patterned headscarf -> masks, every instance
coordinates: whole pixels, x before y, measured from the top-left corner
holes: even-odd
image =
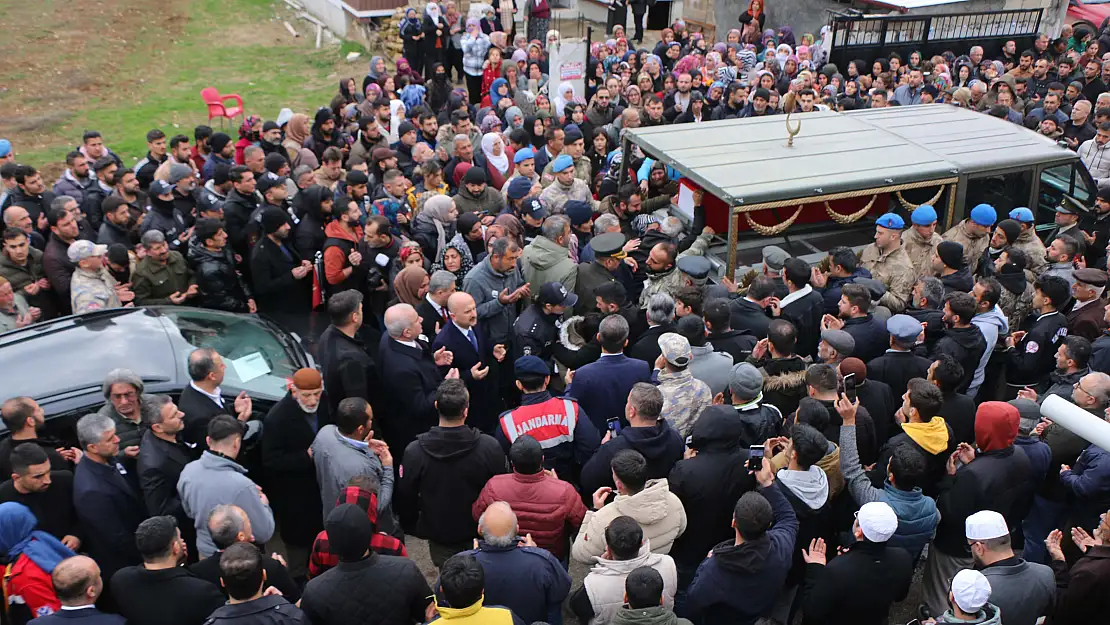
[[[263,121],[259,115],[249,115],[244,120],[239,128],[238,132],[240,139],[254,140],[258,139],[257,134],[252,128]]]

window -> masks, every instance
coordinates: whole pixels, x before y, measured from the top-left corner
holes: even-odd
[[[987,176],[969,179],[965,199],[966,215],[975,206],[979,204],[988,204],[994,207],[1000,220],[1005,219],[1007,214],[1014,208],[1028,206],[1031,191],[1032,175],[1031,171],[1022,171]]]

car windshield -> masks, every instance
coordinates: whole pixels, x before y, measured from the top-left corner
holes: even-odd
[[[261,321],[250,317],[213,311],[199,310],[173,309],[164,312],[164,316],[175,324],[183,340],[173,340],[176,357],[185,361],[192,350],[202,347],[214,348],[223,358],[226,366],[225,378],[221,388],[226,392],[244,390],[252,395],[261,394],[278,400],[286,391],[286,380],[292,377],[298,366],[278,337]]]

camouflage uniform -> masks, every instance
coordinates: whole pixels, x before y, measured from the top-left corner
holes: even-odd
[[[589,157],[583,155],[574,160],[575,178],[582,181],[589,186],[591,182],[592,163]],[[541,180],[541,184],[545,189],[555,182],[553,167],[554,159],[553,157],[547,164],[542,172]]]
[[[990,238],[988,234],[978,235],[969,235],[965,228],[965,224],[969,221],[965,219],[951,228],[943,234],[943,240],[956,242],[961,244],[964,250],[963,255],[963,259],[966,265],[973,268],[976,267],[980,258],[988,247]]]
[[[887,291],[879,301],[880,305],[885,306],[895,313],[899,313],[904,310],[911,297],[911,292],[918,275],[907,252],[899,246],[883,254],[873,242],[863,250],[861,257],[861,265],[870,271],[873,278],[879,280],[887,287]]]
[[[658,375],[659,387],[664,399],[664,405],[660,417],[667,420],[683,437],[687,436],[703,410],[712,404],[713,397],[710,388],[705,382],[693,377],[692,372],[688,369],[682,371],[674,372],[661,371]]]
[[[902,248],[908,255],[916,276],[933,276],[932,259],[937,246],[944,240],[941,235],[934,232],[931,239],[927,241],[912,227],[902,233]]]
[[[74,314],[121,307],[122,305],[114,288],[117,282],[103,267],[99,272],[91,272],[78,267],[73,273],[70,286],[72,310]]]
[[[1019,235],[1012,246],[1025,252],[1028,257],[1027,275],[1039,276],[1043,271],[1047,263],[1046,256],[1046,248],[1040,238],[1036,236],[1034,229],[1031,227]]]
[[[595,212],[598,208],[598,201],[594,199],[586,183],[576,177],[569,188],[558,182],[544,188],[540,195],[540,199],[547,210],[552,214],[562,214],[565,203],[570,200],[578,200],[588,202]]]
[[[1026,282],[1026,287],[1023,293],[1019,295],[1011,292],[1005,288],[1001,289],[1001,296],[998,305],[1006,316],[1010,330],[1021,329],[1032,311],[1032,301],[1034,293],[1034,285],[1030,282]]]
[[[673,297],[690,281],[697,286],[705,286],[705,280],[696,280],[679,270],[677,266],[677,260],[686,256],[704,256],[709,247],[712,235],[700,233],[689,249],[677,255],[675,264],[669,272],[659,275],[648,274],[639,301],[640,308],[646,309],[652,294],[663,292]]]

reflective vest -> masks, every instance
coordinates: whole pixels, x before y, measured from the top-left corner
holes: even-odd
[[[564,443],[572,443],[579,410],[578,403],[571,399],[554,397],[544,402],[522,406],[506,413],[500,419],[500,425],[507,440],[512,444],[519,436],[527,434],[536,439],[543,449],[549,449]]]

